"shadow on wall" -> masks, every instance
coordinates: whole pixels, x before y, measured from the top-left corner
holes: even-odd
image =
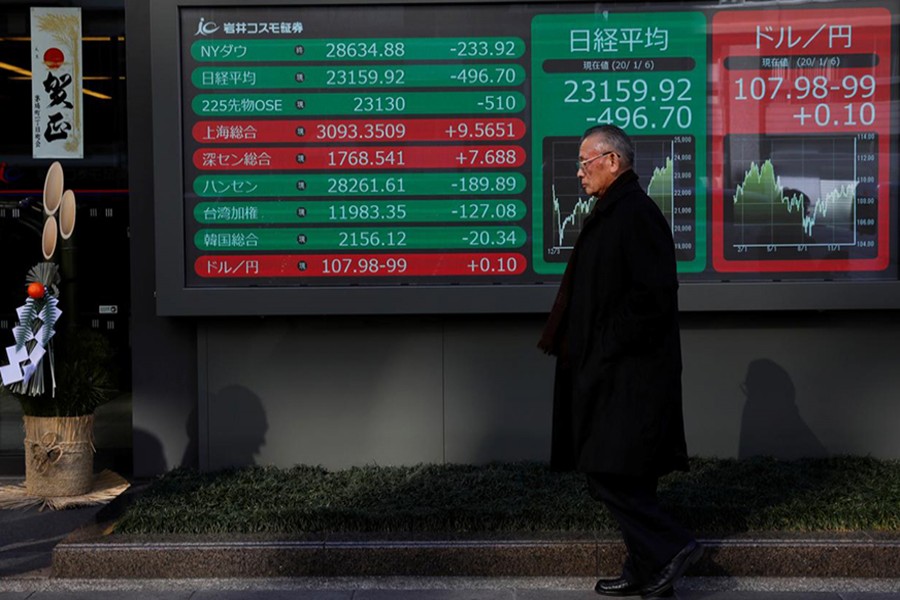
[[[210,398],[216,409],[210,417],[207,443],[210,449],[209,468],[215,470],[223,468],[248,466],[256,464],[255,458],[265,443],[268,423],[261,401],[254,393],[242,386],[233,385],[224,388]],[[164,473],[169,470],[162,443],[156,436],[143,429],[135,428],[133,432],[133,449],[135,457],[140,456],[140,466],[139,473],[143,476],[153,476]],[[198,407],[194,406],[188,416],[185,427],[188,440],[180,462],[176,466],[194,469],[200,469],[199,446],[201,437],[199,433]]]
[[[242,467],[256,464],[256,458],[261,448],[265,445],[268,422],[262,403],[257,395],[244,386],[230,384],[209,397],[211,406],[216,408],[209,413],[207,440],[209,449],[208,466],[213,470],[231,467]],[[189,441],[185,455],[182,460],[182,466],[198,466],[199,423],[196,408],[191,411],[187,425]]]
[[[199,469],[199,459],[198,440],[199,436],[198,427],[198,409],[195,403],[190,412],[185,427],[185,431],[188,437],[188,441],[179,466],[184,468]]]
[[[783,520],[785,514],[800,515],[813,530],[831,526],[835,519],[804,513],[805,508],[823,495],[846,486],[845,473],[823,464],[818,459],[828,457],[828,452],[801,417],[796,400],[796,389],[788,371],[767,358],[751,361],[740,387],[746,398],[743,410],[737,459],[694,459],[689,473],[664,479],[660,495],[664,505],[682,522],[702,537],[719,537],[754,531],[766,531]],[[719,564],[719,550],[714,549],[703,559],[711,575],[729,575],[728,567]]]
[[[138,456],[140,459],[140,467],[135,467],[141,476],[153,476],[165,473],[168,469],[168,465],[164,453],[163,447],[159,439],[154,435],[148,431],[138,428],[134,428],[132,432],[132,445],[136,464]]]
[[[816,458],[829,456],[827,450],[800,416],[796,400],[795,387],[788,373],[779,365],[769,359],[758,359],[750,362],[745,379],[741,386],[746,398],[741,425],[738,454],[741,459],[756,456],[769,456],[781,459]]]

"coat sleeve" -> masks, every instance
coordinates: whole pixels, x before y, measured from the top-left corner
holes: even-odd
[[[667,222],[652,200],[644,196],[643,201],[637,200],[627,213],[622,226],[622,256],[624,260],[624,287],[620,302],[614,309],[608,334],[613,338],[608,346],[615,354],[626,353],[644,353],[652,351],[667,334],[677,309],[677,290],[678,286],[673,239]]]

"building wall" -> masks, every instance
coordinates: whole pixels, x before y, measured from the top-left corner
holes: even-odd
[[[549,460],[553,360],[534,348],[544,317],[481,316],[477,317],[280,318],[226,319],[202,322],[197,329],[198,387],[162,402],[152,391],[145,396],[135,387],[135,426],[155,434],[169,468],[177,466],[197,448],[197,462],[208,469],[247,464],[289,466],[300,463],[339,468],[355,465],[391,465],[427,462],[481,463],[497,460]],[[698,456],[739,457],[762,454],[786,458],[848,454],[900,459],[900,443],[892,425],[900,421],[898,351],[892,341],[900,338],[900,323],[893,312],[802,314],[683,314],[685,424],[690,454]],[[151,457],[135,455],[138,463]]]

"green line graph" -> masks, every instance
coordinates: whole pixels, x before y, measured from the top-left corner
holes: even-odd
[[[674,223],[672,218],[674,195],[674,173],[673,162],[671,156],[666,156],[664,167],[654,167],[652,174],[647,185],[647,193],[657,204],[669,223]]]
[[[812,237],[814,228],[819,218],[828,216],[830,212],[840,211],[842,215],[851,214],[856,197],[856,182],[839,183],[830,191],[818,198],[813,199],[801,191],[789,189],[781,185],[780,178],[776,175],[774,165],[770,159],[766,159],[760,167],[756,162],[752,162],[741,184],[737,186],[734,196],[734,204],[740,215],[743,224],[761,224],[772,223],[784,218],[783,214],[776,214],[779,208],[788,215],[788,222],[798,223],[806,236]]]
[[[760,163],[753,160],[733,193],[735,224],[742,228],[750,227],[763,228],[771,232],[764,243],[768,245],[780,243],[808,243],[814,240],[817,225],[827,224],[831,228],[836,227],[844,231],[853,231],[853,215],[856,202],[857,181],[831,180],[806,191],[786,186],[776,172],[775,163],[768,158]],[[853,243],[853,236],[847,238],[847,243]]]
[[[560,202],[555,183],[552,187],[552,212],[556,247],[562,249],[570,249],[574,244],[575,239],[580,231],[584,220],[591,211],[596,201],[595,197],[583,198],[578,198],[569,213],[563,218]]]

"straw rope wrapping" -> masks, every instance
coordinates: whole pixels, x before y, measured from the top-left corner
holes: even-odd
[[[93,485],[88,493],[77,496],[49,497],[34,496],[28,493],[24,483],[0,486],[0,509],[25,509],[37,507],[41,510],[48,508],[54,510],[59,510],[76,507],[93,506],[108,503],[128,489],[129,482],[113,471],[105,470],[93,477]]]
[[[93,415],[74,417],[36,417],[24,415],[26,463],[26,486],[32,495],[46,497],[81,495],[90,490],[92,484],[93,456],[95,449],[93,443]]]
[[[96,452],[92,440],[71,442],[60,441],[58,433],[50,431],[44,433],[38,441],[25,438],[25,446],[30,448],[30,457],[39,474],[45,474],[49,468],[59,462],[66,452],[66,448],[71,448],[70,452],[79,453],[86,451],[81,447],[89,446],[92,453]]]

